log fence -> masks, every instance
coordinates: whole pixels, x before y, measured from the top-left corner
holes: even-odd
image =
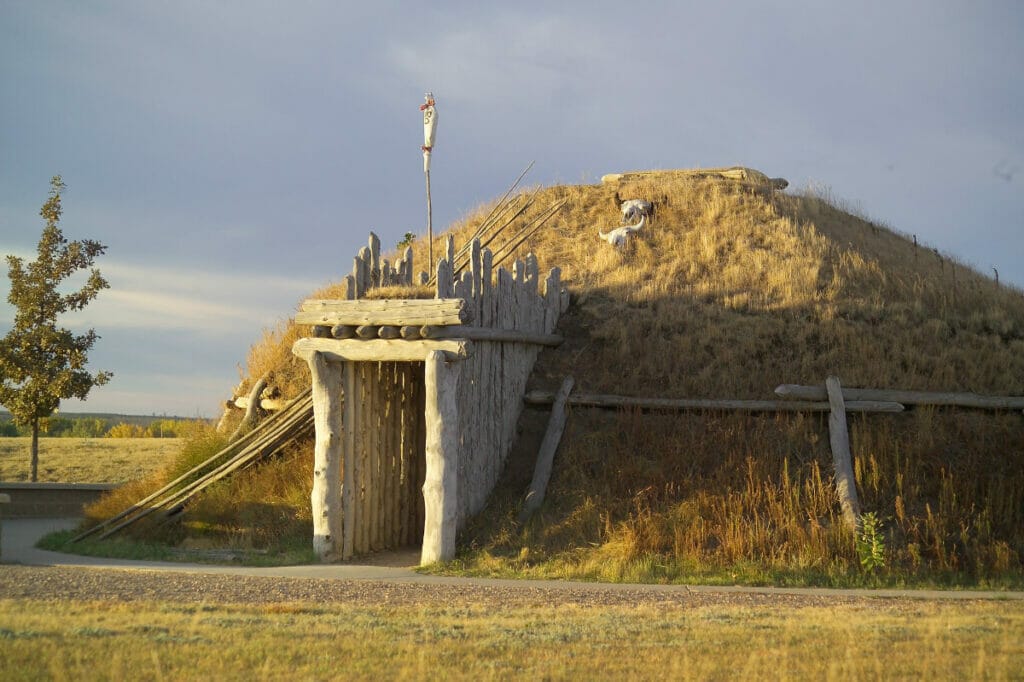
[[[852,388],[843,387],[838,377],[829,376],[821,387],[787,384],[779,385],[774,391],[782,400],[672,399],[581,393],[574,393],[566,397],[543,391],[531,391],[524,396],[524,404],[538,406],[556,405],[560,402],[577,408],[634,409],[649,411],[688,411],[692,410],[766,412],[829,412],[830,447],[833,457],[835,487],[845,523],[852,528],[859,529],[860,509],[854,478],[846,415],[851,412],[872,413],[901,413],[907,406],[938,406],[988,410],[1024,410],[1024,396],[988,396],[969,393],[935,392]],[[520,518],[525,520],[536,506],[530,501],[534,486],[530,485]]]

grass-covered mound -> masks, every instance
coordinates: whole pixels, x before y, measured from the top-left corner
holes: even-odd
[[[531,190],[534,202],[523,221],[565,198],[565,206],[520,250],[535,252],[543,269],[558,265],[574,302],[558,326],[567,342],[540,355],[532,387],[554,389],[566,373],[575,376],[577,391],[654,397],[769,398],[780,383],[821,384],[833,373],[847,386],[1023,395],[1024,391],[1024,297],[949,258],[815,196],[774,193],[756,185],[665,172],[616,185],[561,186]],[[530,409],[523,414],[523,435],[489,507],[465,529],[456,568],[473,572],[637,580],[690,580],[851,584],[866,581],[1021,585],[1024,550],[1024,430],[1021,415],[919,407],[902,415],[850,415],[852,446],[861,505],[878,519],[874,540],[843,528],[832,486],[826,417],[812,414],[759,415],[713,412],[666,415],[582,410],[572,411],[543,509],[525,528],[515,520],[546,415]],[[247,382],[266,375],[286,398],[307,387],[308,373],[289,348],[306,330],[285,325],[266,334],[250,351]],[[622,252],[597,239],[597,232],[620,223],[614,192],[657,202],[656,219]],[[290,469],[292,493],[259,483],[255,500],[276,497],[294,508],[281,518],[305,519],[312,444]],[[241,517],[240,492],[219,493],[223,508],[204,502],[189,508],[186,517],[210,528]],[[451,228],[461,246],[491,208],[486,205]],[[302,530],[287,521],[266,532],[281,538]],[[426,262],[426,243],[415,242],[417,270]],[[339,287],[310,293],[317,298],[341,297]]]
[[[652,415],[578,410],[572,414],[542,513],[523,529],[514,519],[536,450],[525,446],[491,505],[464,535],[461,564],[471,571],[612,579],[852,583],[868,572],[883,582],[1020,583],[1024,538],[1024,430],[1021,415],[920,408],[903,415],[851,415],[851,439],[862,506],[880,521],[878,539],[857,536],[842,526],[830,479],[831,465],[826,416],[727,414]],[[657,223],[630,249],[620,253],[595,240],[596,226],[615,221],[612,187],[554,188],[550,192],[574,197],[568,215],[533,248],[545,263],[562,263],[575,303],[559,325],[568,342],[542,355],[533,382],[550,390],[565,373],[574,375],[578,391],[661,397],[769,398],[778,383],[820,384],[832,373],[849,386],[1024,395],[1024,298],[1019,291],[1003,287],[911,240],[813,197],[772,196],[735,183],[690,180],[666,174],[619,193],[658,201]]]

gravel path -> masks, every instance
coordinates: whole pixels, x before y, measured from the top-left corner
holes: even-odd
[[[349,580],[218,575],[136,570],[4,565],[0,569],[0,598],[24,598],[54,600],[172,601],[187,603],[263,604],[289,602],[336,603],[383,606],[478,604],[506,607],[543,605],[626,606],[644,605],[683,608],[716,605],[814,607],[833,606],[839,603],[869,602],[876,606],[894,599],[712,591],[698,588],[663,590],[623,587],[612,589],[574,584],[563,586],[537,586],[525,581],[490,584],[439,582],[398,582],[374,580]]]
[[[873,595],[858,592],[826,591],[818,594],[810,590],[794,593],[768,589],[759,591],[731,588],[664,586],[636,586],[518,581],[481,581],[423,576],[418,581],[321,579],[77,567],[0,565],[0,598],[89,601],[98,600],[257,605],[279,603],[347,604],[395,607],[477,605],[500,608],[571,605],[581,607],[616,606],[642,606],[671,609],[719,606],[807,608],[858,605],[878,611],[907,611],[916,609],[927,595]],[[980,600],[963,593],[956,601],[964,605]],[[1007,608],[1020,608],[1021,600],[1010,598]]]

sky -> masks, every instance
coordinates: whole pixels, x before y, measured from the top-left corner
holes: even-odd
[[[61,410],[214,417],[237,383],[249,347],[268,329],[289,318],[306,295],[350,271],[352,259],[373,229],[390,248],[407,232],[426,234],[420,105],[427,90],[437,97],[438,130],[431,170],[433,225],[437,231],[500,195],[532,160],[527,184],[596,183],[602,174],[632,170],[743,165],[790,180],[790,191],[825,190],[867,215],[1006,282],[1024,288],[1024,2],[795,1],[667,2],[321,2],[0,0],[0,253],[34,257],[51,176],[61,174],[66,184],[62,228],[69,239],[97,239],[108,247],[96,263],[112,286],[85,310],[65,320],[76,333],[93,326],[101,337],[90,354],[90,368],[114,371],[111,383],[93,390],[87,402],[65,401]],[[11,327],[13,307],[0,302],[0,335]]]

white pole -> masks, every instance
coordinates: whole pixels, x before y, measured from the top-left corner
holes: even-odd
[[[425,171],[426,183],[427,217],[428,241],[428,263],[430,264],[429,273],[434,267],[432,241],[432,213],[431,198],[430,173],[429,169]]]
[[[437,116],[434,97],[431,92],[426,92],[425,97],[425,103],[419,107],[423,114],[424,136],[424,145],[422,146],[426,184],[427,206],[428,252],[428,272],[432,271],[436,266],[433,259],[432,213],[430,179],[430,166],[431,154],[434,144],[436,129]]]

